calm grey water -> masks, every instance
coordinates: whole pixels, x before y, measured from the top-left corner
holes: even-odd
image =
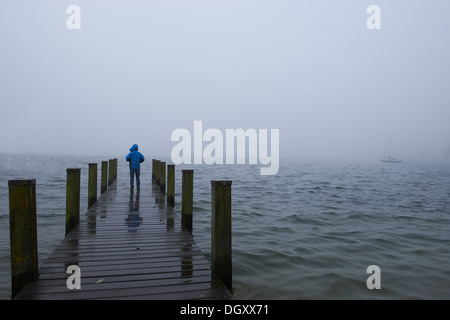
[[[450,299],[450,164],[389,163],[373,162],[285,160],[281,162],[279,173],[274,176],[261,176],[257,167],[247,165],[225,166],[176,166],[176,210],[180,213],[181,169],[194,168],[194,236],[198,244],[209,258],[210,251],[210,180],[232,179],[233,259],[233,284],[236,298],[249,299]],[[64,236],[65,210],[65,189],[66,167],[82,167],[81,212],[87,207],[87,170],[89,162],[100,162],[108,157],[26,156],[0,155],[0,298],[9,300],[10,290],[8,195],[7,180],[19,178],[37,178],[38,244],[40,264],[44,261]],[[369,290],[366,285],[368,265],[378,265],[381,270],[381,290]],[[118,184],[128,184],[128,164],[119,158]],[[151,156],[146,154],[147,160],[142,166],[141,183],[150,184]]]

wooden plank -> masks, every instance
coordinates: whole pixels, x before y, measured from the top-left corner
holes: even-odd
[[[98,295],[102,295],[101,291],[108,290],[118,290],[138,288],[148,288],[147,295],[151,292],[155,292],[159,290],[158,288],[164,286],[183,286],[192,284],[205,283],[211,285],[212,283],[210,275],[205,275],[203,276],[198,276],[193,280],[188,282],[177,277],[165,278],[159,278],[140,280],[129,279],[126,281],[117,281],[113,278],[101,278],[104,280],[100,283],[96,283],[97,280],[93,280],[89,282],[81,283],[81,289],[77,292],[83,292],[84,295],[88,291],[93,294]],[[67,288],[65,290],[61,282],[59,285],[32,287],[28,287],[24,292],[28,290],[28,293],[32,293],[33,291],[37,291],[41,294],[64,294],[68,293]],[[110,294],[108,292],[105,296]]]
[[[161,195],[159,188],[141,188],[138,207],[137,208],[135,194],[130,196],[130,191],[113,183],[88,210],[86,214],[59,245],[40,268],[38,280],[25,286],[15,299],[194,299],[231,299],[232,295],[210,268],[210,264],[196,244],[191,235],[181,225],[180,216],[174,213],[171,207],[166,208],[158,204]],[[81,271],[81,289],[67,289],[66,282],[69,276],[66,272],[67,267],[73,264],[79,266]]]
[[[150,259],[133,259],[132,263],[128,260],[120,260],[110,261],[106,266],[103,262],[89,261],[80,262],[78,266],[87,268],[94,267],[105,267],[105,271],[107,267],[114,268],[117,266],[126,265],[144,264],[150,267],[155,264],[162,263],[169,263],[173,261],[184,262],[180,257],[162,257],[149,260]],[[66,264],[62,262],[58,261],[56,262],[47,262],[39,269],[44,271],[49,268],[62,267],[66,268]],[[192,256],[191,260],[201,259],[201,261],[207,261],[202,254],[197,256]],[[189,261],[188,259],[184,261]]]
[[[185,283],[194,281],[199,277],[207,276],[211,279],[216,279],[216,283],[218,281],[213,274],[212,276],[209,268],[199,268],[196,270],[190,270],[180,274],[181,270],[164,270],[164,272],[146,272],[141,269],[141,271],[127,270],[127,272],[112,272],[108,276],[106,273],[86,275],[82,277],[81,285],[83,290],[85,290],[85,284],[96,284],[101,278],[103,282],[108,283],[119,282],[117,283],[137,281],[158,280],[177,279]],[[63,276],[60,272],[49,278],[46,279],[39,284],[40,287],[47,287],[58,286],[58,290],[64,292],[69,291],[65,285],[67,279],[67,275]]]

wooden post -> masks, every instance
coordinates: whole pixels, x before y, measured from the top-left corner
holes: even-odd
[[[107,189],[107,181],[108,165],[108,161],[102,161],[101,174],[101,193],[104,193]]]
[[[36,206],[36,179],[29,180],[8,180],[9,192],[9,212],[10,234],[11,272],[12,298],[14,298],[24,285],[35,280],[38,276],[38,262],[37,239]]]
[[[182,170],[182,224],[191,234],[192,232],[193,208],[193,174],[194,170]]]
[[[160,184],[160,160],[156,160],[155,165],[156,163],[156,169],[155,180],[157,185],[159,186]]]
[[[115,179],[115,159],[111,159],[109,165],[110,163],[110,170],[111,180],[111,184]]]
[[[73,227],[79,223],[80,211],[80,173],[81,169],[77,168],[68,168],[67,171],[66,201],[66,229],[65,233],[66,235],[71,231]]]
[[[97,163],[89,163],[88,166],[89,166],[88,187],[88,208],[90,208],[97,200]]]
[[[165,194],[166,190],[166,162],[162,161],[160,163],[160,189],[163,194]]]
[[[111,185],[114,179],[113,176],[114,178],[113,167],[113,159],[109,159],[109,164],[108,181],[108,186]]]
[[[212,197],[212,210],[211,214],[212,224],[211,228],[212,232],[211,237],[211,267],[222,280],[229,290],[231,291],[232,287],[232,256],[231,249],[232,245],[231,232],[231,187],[232,181],[211,181],[212,191],[211,193]]]
[[[116,180],[117,180],[117,161],[118,159],[116,158],[114,159],[113,160],[113,181]]]
[[[156,159],[152,159],[152,181],[155,181],[156,177],[155,178],[156,163]]]
[[[172,206],[174,206],[175,186],[175,166],[174,164],[170,164],[168,165],[167,166],[167,203],[171,205]]]

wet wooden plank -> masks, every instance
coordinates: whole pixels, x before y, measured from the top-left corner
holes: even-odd
[[[137,197],[137,193],[113,183],[109,188],[87,212],[78,225],[68,234],[40,268],[38,280],[25,286],[16,297],[16,299],[148,299],[228,299],[233,298],[221,280],[211,271],[210,264],[189,233],[182,228],[180,215],[174,212],[172,208],[161,204],[161,195],[158,188],[143,187]],[[68,289],[66,283],[69,275],[66,270],[69,265],[78,265],[81,271],[81,289]]]
[[[134,299],[146,297],[146,299],[166,299],[157,296],[170,294],[175,299],[191,299],[192,292],[198,291],[202,291],[202,293],[195,293],[198,299],[206,297],[209,292],[213,292],[217,295],[221,295],[225,300],[228,296],[222,288],[214,288],[214,284],[207,280],[205,282],[182,284],[166,285],[127,288],[121,287],[110,289],[103,289],[99,284],[99,290],[78,290],[70,292],[55,292],[57,293],[46,292],[45,287],[37,286],[31,289],[22,289],[23,293],[22,297],[25,299],[52,300],[69,300],[102,299],[109,299],[114,298],[123,299],[127,298]]]

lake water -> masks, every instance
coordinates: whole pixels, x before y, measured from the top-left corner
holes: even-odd
[[[182,169],[194,169],[194,211],[193,236],[208,258],[210,254],[211,192],[210,180],[232,179],[233,285],[237,299],[450,299],[450,164],[396,163],[341,161],[283,160],[276,176],[260,176],[258,167],[249,165],[176,166],[176,212],[180,212]],[[10,299],[10,270],[8,188],[8,179],[36,179],[38,223],[38,248],[40,265],[64,237],[66,168],[77,167],[82,168],[81,187],[81,214],[87,208],[87,175],[89,162],[101,162],[109,157],[30,156],[0,155],[0,299]],[[365,272],[369,265],[378,265],[381,271],[381,289],[369,290],[365,283],[370,274]],[[118,166],[118,184],[128,184],[128,163],[119,157]],[[141,183],[149,185],[151,176],[151,155],[146,155],[147,160],[141,168]]]

